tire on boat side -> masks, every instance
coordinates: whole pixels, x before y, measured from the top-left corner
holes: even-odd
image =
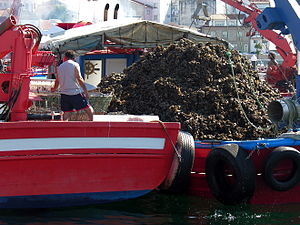
[[[271,152],[266,161],[264,169],[264,174],[263,172],[264,179],[268,186],[275,190],[280,191],[286,191],[292,188],[299,183],[300,179],[300,154],[298,150],[294,148],[286,146],[282,146],[277,148],[276,148]],[[293,167],[289,177],[285,179],[278,179],[274,176],[273,172],[276,167],[280,162],[284,162],[285,160],[289,160],[293,163]]]
[[[181,157],[181,163],[179,160],[177,155],[175,153],[173,160],[170,170],[164,182],[160,185],[158,189],[163,192],[166,193],[180,194],[185,192],[188,187],[190,178],[190,174],[193,166],[195,155],[195,148],[194,139],[192,135],[186,132],[180,131],[177,139],[176,148]]]
[[[254,165],[252,161],[248,156],[247,152],[236,144],[226,144],[228,145],[221,146],[212,150],[206,159],[205,172],[206,170],[206,178],[211,191],[217,200],[224,204],[230,205],[234,205],[248,202],[251,198],[255,190],[255,184],[256,174]],[[229,172],[230,170],[230,174],[226,174]]]

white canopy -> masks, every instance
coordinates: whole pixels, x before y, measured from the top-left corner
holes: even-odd
[[[111,46],[106,41],[113,43],[115,47],[130,48],[151,48],[160,45],[166,46],[182,38],[186,38],[197,42],[208,43],[206,42],[215,43],[226,43],[226,41],[197,32],[190,29],[181,28],[174,26],[162,24],[150,21],[138,20],[140,21],[124,21],[122,22],[115,20],[75,28],[64,31],[55,36],[53,36],[43,45],[43,49],[61,53],[69,49],[74,50],[79,54],[83,54],[90,51],[98,49],[102,49],[107,46]]]

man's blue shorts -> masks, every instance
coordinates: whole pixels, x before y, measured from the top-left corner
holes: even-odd
[[[78,111],[89,107],[89,104],[86,98],[81,94],[73,95],[69,95],[61,94],[61,109],[63,112],[67,112]]]

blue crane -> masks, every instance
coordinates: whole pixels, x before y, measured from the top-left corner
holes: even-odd
[[[298,50],[298,75],[296,81],[296,87],[298,87],[295,92],[298,100],[300,96],[300,72],[299,63],[300,59],[299,55],[300,47],[300,30],[299,32],[300,24],[300,8],[299,1],[295,0],[275,0],[275,7],[271,8],[272,7],[267,7],[257,18],[257,25],[260,29],[264,30],[268,29],[271,30],[280,30],[282,34],[291,34],[293,38],[293,42]]]
[[[296,96],[290,98],[274,101],[269,105],[269,116],[272,121],[276,123],[283,122],[291,128],[300,128],[300,29],[300,9],[299,0],[274,0],[275,4],[275,7],[268,7],[258,16],[256,20],[258,28],[264,30],[279,30],[283,35],[291,34],[293,39],[294,44],[297,49],[297,59],[298,73],[296,77]]]

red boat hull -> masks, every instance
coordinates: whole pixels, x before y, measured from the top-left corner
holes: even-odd
[[[299,190],[300,192],[300,184],[298,184],[292,188],[287,191],[277,191],[268,186],[265,181],[262,174],[265,163],[268,156],[273,150],[275,148],[266,148],[266,149],[254,151],[249,151],[250,156],[254,164],[256,172],[255,185],[255,191],[249,202],[251,204],[275,204],[296,203],[300,202]],[[207,181],[205,171],[205,162],[208,155],[211,150],[215,147],[214,144],[206,144],[207,148],[199,147],[196,142],[195,156],[195,160],[190,179],[189,194],[196,196],[199,196],[207,198],[214,198]],[[299,150],[299,146],[292,146],[295,148]]]
[[[178,123],[164,123],[164,127],[158,122],[149,123],[139,122],[27,122],[0,123],[0,171],[1,176],[0,183],[0,207],[18,208],[27,207],[49,207],[49,201],[51,207],[70,205],[77,205],[115,201],[140,196],[158,187],[164,180],[169,171],[173,159],[174,151],[171,144],[176,142],[180,126]]]

